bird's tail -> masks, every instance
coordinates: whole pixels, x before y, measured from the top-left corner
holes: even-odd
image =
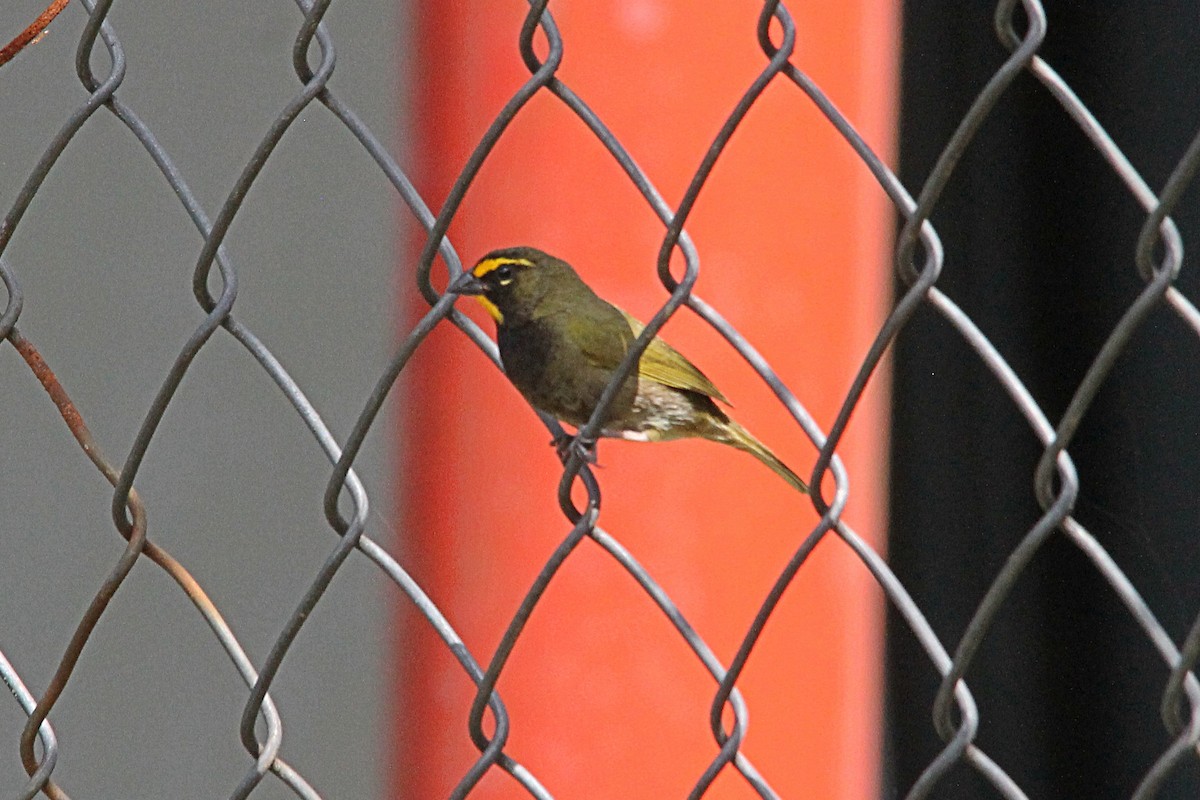
[[[799,492],[807,494],[809,490],[805,482],[798,476],[768,448],[741,425],[732,419],[722,421],[721,428],[726,437],[722,437],[726,443],[751,454],[780,476]]]

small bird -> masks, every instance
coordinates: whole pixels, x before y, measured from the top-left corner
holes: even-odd
[[[449,292],[476,297],[496,323],[499,352],[508,378],[533,407],[578,428],[590,417],[618,365],[645,325],[595,294],[568,263],[532,247],[514,247],[491,251],[450,285]],[[636,373],[626,378],[603,418],[600,435],[636,441],[663,441],[695,436],[731,446],[752,454],[800,492],[808,492],[806,484],[769,449],[715,404],[729,402],[701,371],[666,342],[656,336],[642,354]]]

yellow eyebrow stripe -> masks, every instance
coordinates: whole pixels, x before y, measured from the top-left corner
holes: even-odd
[[[505,264],[511,264],[532,267],[534,266],[533,262],[525,259],[505,257],[497,257],[499,258],[486,259],[478,263],[473,270],[473,274],[477,279]]]

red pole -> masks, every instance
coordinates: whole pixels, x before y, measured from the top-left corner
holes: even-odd
[[[888,304],[891,208],[863,165],[796,87],[778,78],[752,110],[721,158],[687,225],[702,258],[697,293],[718,308],[763,354],[824,427],[831,422]],[[611,558],[587,540],[570,557],[534,613],[498,684],[513,724],[507,749],[557,796],[576,798],[683,798],[717,751],[706,721],[716,684],[647,597]],[[458,332],[442,325],[411,363],[401,406],[402,557],[485,666],[535,575],[570,528],[556,506],[560,469],[546,432],[514,389]],[[624,543],[660,583],[726,665],[776,576],[817,520],[810,504],[750,457],[713,443],[688,441],[653,445],[606,441],[600,445],[601,525]],[[739,683],[751,713],[745,752],[781,796],[863,800],[878,796],[883,597],[861,564],[837,540],[820,544],[775,612]],[[722,122],[766,62],[755,38],[756,3],[648,1],[550,4],[566,47],[559,75],[606,121],[670,202],[677,202]],[[522,111],[488,160],[449,232],[467,263],[495,247],[529,243],[565,258],[604,296],[646,320],[667,297],[654,270],[664,229],[602,146],[559,101],[543,91]],[[516,48],[524,4],[491,0],[472,4],[418,4],[414,160],[423,193],[439,202],[491,119],[527,76]],[[478,755],[465,730],[474,687],[421,618],[406,607],[395,651],[397,755],[389,774],[396,797],[445,798]],[[796,59],[886,158],[894,141],[898,2],[856,2],[793,7],[798,34]],[[752,370],[707,326],[685,309],[668,323],[663,336],[698,364],[737,405],[735,416],[803,476],[810,471],[816,452]],[[851,476],[850,522],[879,548],[885,524],[886,378],[869,388],[840,450]],[[511,779],[494,768],[471,797],[522,797]],[[709,797],[752,797],[750,788],[727,768]],[[491,321],[466,301],[460,304],[490,332]]]

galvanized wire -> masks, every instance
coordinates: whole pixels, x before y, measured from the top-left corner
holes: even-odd
[[[533,0],[514,39],[530,76],[493,118],[436,215],[377,136],[327,85],[335,67],[334,44],[322,21],[333,0],[296,0],[303,17],[291,53],[299,88],[271,122],[211,221],[173,159],[139,115],[118,95],[125,73],[125,56],[108,16],[114,0],[79,0],[89,15],[79,40],[75,71],[89,96],[53,136],[0,224],[0,280],[6,289],[0,332],[34,371],[84,450],[114,487],[110,515],[127,546],[75,631],[45,693],[36,702],[9,661],[0,653],[0,675],[28,717],[20,752],[31,779],[18,796],[68,797],[51,776],[62,755],[52,727],[53,712],[78,658],[114,592],[143,555],[167,572],[193,603],[249,690],[238,731],[251,763],[230,798],[248,798],[269,772],[299,798],[321,797],[303,776],[280,758],[284,730],[270,691],[298,634],[353,550],[360,551],[401,590],[477,688],[465,722],[480,756],[459,780],[450,797],[465,798],[489,771],[499,768],[529,797],[553,797],[532,771],[505,751],[512,724],[496,686],[531,614],[583,541],[588,538],[625,570],[658,608],[716,684],[708,718],[715,750],[688,797],[705,797],[719,774],[731,766],[758,797],[777,798],[777,792],[742,750],[750,710],[736,686],[779,602],[816,546],[831,533],[861,562],[921,645],[941,683],[933,708],[933,724],[945,746],[903,796],[926,798],[954,766],[967,763],[1003,798],[1026,798],[1020,785],[976,744],[981,714],[966,682],[973,661],[1023,571],[1047,539],[1059,534],[1078,547],[1112,589],[1171,672],[1162,699],[1163,725],[1174,741],[1146,771],[1132,798],[1149,798],[1200,745],[1200,685],[1191,671],[1200,657],[1200,615],[1184,642],[1177,647],[1117,562],[1071,514],[1081,484],[1067,448],[1114,364],[1150,311],[1164,305],[1200,338],[1200,311],[1174,286],[1183,262],[1183,235],[1170,216],[1200,166],[1200,133],[1183,153],[1160,195],[1156,195],[1070,86],[1038,55],[1050,23],[1037,0],[1021,0],[1022,33],[1016,31],[1017,0],[1000,0],[995,13],[996,34],[1011,53],[983,86],[914,198],[802,67],[795,24],[783,2],[767,0],[759,11],[756,34],[766,62],[737,101],[693,174],[679,207],[673,210],[599,115],[557,74],[566,46],[545,0]],[[558,497],[569,531],[532,582],[497,648],[484,659],[471,653],[433,600],[386,549],[366,535],[370,499],[353,467],[399,375],[435,327],[453,325],[498,365],[497,349],[486,334],[454,308],[456,296],[439,293],[432,279],[433,261],[440,255],[452,279],[463,265],[446,233],[477,176],[509,126],[538,93],[551,95],[589,128],[664,227],[656,271],[669,296],[648,322],[576,439],[579,444],[595,439],[605,409],[653,336],[684,305],[710,325],[759,376],[819,451],[809,482],[820,520],[783,565],[728,666],[723,664],[652,574],[600,522],[601,485],[579,446],[566,449]],[[824,431],[760,353],[714,307],[694,293],[702,258],[684,226],[725,146],[768,86],[775,81],[793,83],[854,151],[904,219],[895,250],[895,271],[904,288],[869,348],[828,432]],[[1147,213],[1132,264],[1145,283],[1100,348],[1060,420],[1052,423],[1019,376],[975,322],[936,285],[949,260],[931,218],[960,159],[1018,75],[1030,73],[1060,105]],[[103,107],[140,143],[173,191],[203,241],[192,274],[192,292],[205,316],[169,366],[122,463],[116,467],[101,456],[65,389],[16,326],[27,298],[5,250],[53,166],[94,112]],[[886,561],[842,517],[851,500],[849,476],[836,451],[886,350],[920,307],[928,305],[963,338],[1044,447],[1033,479],[1043,514],[1014,548],[956,643],[943,643]],[[234,316],[239,273],[222,243],[287,128],[316,100],[370,156],[427,236],[411,275],[430,309],[397,345],[344,442],[339,444],[305,393],[259,336]],[[242,346],[282,393],[332,467],[324,498],[325,517],[337,540],[260,664],[254,666],[218,609],[183,566],[150,539],[135,484],[168,407],[194,360],[221,329]],[[103,43],[110,70],[100,78],[91,67],[97,39]],[[678,248],[685,265],[681,277],[670,273],[670,257]],[[544,60],[533,51],[538,30],[549,45]],[[579,507],[570,492],[578,480],[587,500]],[[556,438],[565,434],[556,421],[542,419]],[[820,494],[827,472],[832,480],[832,497]]]

